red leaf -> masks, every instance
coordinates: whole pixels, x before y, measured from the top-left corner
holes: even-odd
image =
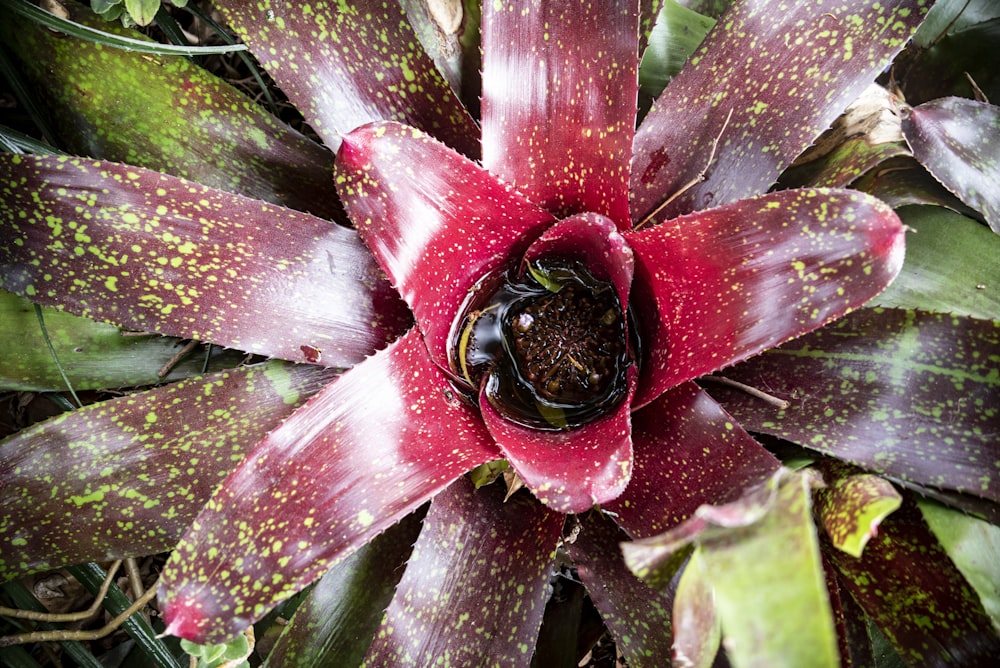
[[[339,147],[341,135],[365,123],[381,120],[398,120],[430,132],[454,148],[474,158],[479,154],[477,127],[421,47],[397,2],[370,0],[342,0],[337,3],[270,5],[266,11],[253,0],[219,0],[216,4],[290,100],[333,151]]]
[[[638,92],[638,4],[614,2],[581,3],[574,0],[558,0],[542,3],[483,3],[483,165],[558,217],[589,211],[610,217],[623,230],[631,227],[628,205],[628,180]]]
[[[430,666],[443,656],[449,658],[451,666],[480,665],[484,656],[497,665],[528,665],[550,592],[549,577],[565,517],[546,509],[526,494],[517,494],[504,503],[505,487],[494,483],[475,491],[468,480],[462,477],[434,499],[406,570],[366,659],[369,666]]]
[[[13,242],[0,247],[0,287],[43,304],[59,306],[78,314],[139,330],[202,340],[283,359],[343,367],[357,363],[407,328],[411,316],[384,280],[354,232],[315,217],[135,167],[83,159],[1,155],[0,231]]]
[[[551,257],[566,261],[576,261],[582,264],[597,280],[611,282],[615,287],[621,306],[627,308],[634,271],[634,259],[632,251],[622,235],[617,232],[613,221],[598,214],[583,213],[558,221],[528,248],[523,259],[525,264]]]
[[[661,220],[765,192],[781,173],[874,80],[901,49],[921,21],[929,5],[923,0],[903,0],[885,5],[864,0],[846,0],[834,6],[795,3],[775,4],[766,0],[734,2],[678,76],[671,81],[637,131],[631,179],[633,220],[641,221],[672,194],[678,197],[658,215]]]
[[[337,158],[337,186],[351,219],[389,277],[413,311],[434,360],[443,368],[449,368],[447,348],[453,322],[479,279],[519,258],[529,242],[553,222],[554,218],[498,181],[493,175],[423,133],[393,122],[365,126],[346,137]]]
[[[502,452],[530,490],[544,503],[560,513],[580,513],[596,505],[606,503],[618,497],[628,484],[632,469],[632,449],[630,419],[630,401],[635,385],[635,367],[629,370],[629,392],[615,411],[582,426],[567,430],[546,430],[522,426],[500,416],[484,392],[480,392],[479,404],[483,420]]]
[[[637,267],[634,287],[644,348],[649,351],[637,400],[640,406],[667,388],[730,365],[818,327],[867,302],[888,285],[901,268],[904,251],[903,227],[894,211],[870,196],[850,191],[802,189],[769,194],[690,215],[645,230],[624,234],[635,254]]]
[[[343,375],[258,444],[207,505],[174,552],[164,572],[161,603],[170,633],[202,643],[224,641],[323,574],[334,561],[348,554],[437,494],[459,475],[500,455],[473,408],[455,399],[447,381],[434,367],[415,329],[386,349]]]
[[[613,502],[605,505],[605,509],[615,513],[619,523],[633,538],[644,538],[666,531],[689,517],[702,504],[718,505],[736,499],[749,487],[768,479],[779,467],[779,462],[726,414],[717,403],[693,383],[685,383],[660,396],[657,400],[632,415],[634,467],[630,483],[624,494]]]

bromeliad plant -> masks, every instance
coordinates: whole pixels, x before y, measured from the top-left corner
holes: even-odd
[[[660,665],[671,652],[710,663],[719,647],[719,617],[732,659],[851,661],[868,630],[833,623],[858,616],[843,581],[859,582],[855,565],[821,557],[810,509],[815,475],[790,472],[693,381],[830,323],[870,300],[887,286],[903,265],[903,227],[893,210],[861,191],[811,188],[766,192],[781,173],[883,69],[909,38],[928,8],[921,0],[775,8],[772,3],[737,2],[638,124],[638,63],[656,3],[493,2],[426,13],[419,3],[353,2],[296,6],[226,0],[216,4],[337,158],[325,153],[186,63],[159,62],[133,70],[163,83],[185,119],[202,119],[180,138],[152,118],[149,142],[126,146],[105,126],[72,148],[117,160],[6,155],[0,164],[5,242],[0,250],[0,288],[124,327],[206,341],[304,365],[267,364],[168,386],[82,409],[24,431],[3,444],[4,577],[86,560],[172,549],[159,593],[167,633],[206,643],[228,640],[322,576],[271,660],[274,665],[304,665],[302,637],[376,665],[417,665],[438,657],[523,665],[553,649],[541,626],[560,628],[560,604],[549,602],[554,573],[578,576],[631,665]],[[973,663],[991,657],[998,641],[976,593],[953,568],[928,607],[964,610],[958,622],[905,636],[878,610],[893,646],[912,660],[929,641]],[[869,536],[903,498],[884,480],[825,460],[810,469],[863,494],[816,496],[846,520],[826,531]],[[481,109],[475,119],[459,101],[474,68],[425,54],[411,28],[440,46],[459,48],[481,19]],[[617,545],[632,539],[630,566],[669,593],[651,590],[628,571]],[[69,85],[51,93],[56,108],[84,102]],[[749,622],[775,591],[780,612]],[[746,574],[750,564],[761,578],[753,588],[720,572]],[[82,113],[112,124],[122,116],[101,110]],[[981,498],[997,502],[995,481],[987,480]],[[671,579],[686,563],[674,606]],[[372,590],[351,593],[352,577]]]

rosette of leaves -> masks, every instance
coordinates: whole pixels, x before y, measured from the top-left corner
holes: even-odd
[[[642,118],[637,118],[639,59],[657,10],[653,3],[345,3],[293,7],[228,1],[217,6],[325,143],[311,144],[187,61],[113,54],[22,25],[8,34],[28,79],[70,72],[43,92],[60,146],[86,158],[4,156],[0,287],[41,303],[134,329],[204,341],[293,362],[221,372],[90,406],[24,430],[3,442],[4,577],[91,560],[173,550],[162,579],[161,604],[170,633],[203,642],[222,642],[316,581],[269,658],[273,665],[402,665],[483,658],[509,666],[571,657],[606,627],[630,665],[661,665],[671,657],[710,666],[722,646],[735,664],[871,664],[883,642],[909,663],[984,665],[997,654],[995,581],[987,559],[997,517],[996,323],[959,314],[865,309],[817,330],[872,298],[901,270],[903,228],[889,207],[858,191],[800,188],[767,193],[786,167],[877,77],[910,38],[928,8],[921,1],[776,8],[771,3],[735,2]],[[499,326],[501,338],[540,319],[560,298],[578,313],[587,291],[601,306],[587,323],[555,319],[552,330],[600,332],[616,321],[619,390],[597,413],[571,425],[560,386],[534,386],[528,359],[506,340],[482,362],[465,354],[503,295],[529,285],[539,297]],[[706,384],[759,438],[752,437],[694,380],[735,364],[726,375],[788,399],[780,409],[754,395]],[[534,418],[519,421],[498,378],[508,362],[526,383]],[[605,358],[571,357],[560,368],[589,379]],[[956,510],[970,511],[967,535],[946,529]]]

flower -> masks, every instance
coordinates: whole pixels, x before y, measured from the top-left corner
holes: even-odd
[[[866,37],[864,19],[845,21],[846,36],[818,37],[824,18],[801,9],[768,26],[751,2],[739,5],[635,130],[640,7],[550,2],[517,6],[488,2],[483,9],[482,164],[477,163],[476,127],[453,100],[427,91],[434,70],[386,34],[402,21],[391,9],[364,6],[368,12],[324,10],[325,22],[300,14],[258,15],[245,3],[228,3],[229,18],[253,39],[281,40],[293,55],[312,44],[307,30],[333,30],[345,52],[366,45],[366,56],[326,52],[325,35],[317,37],[310,68],[270,66],[330,146],[339,146],[335,186],[360,236],[411,311],[416,324],[408,330],[380,288],[350,293],[389,331],[336,322],[357,335],[356,352],[401,332],[389,347],[354,366],[260,441],[207,504],[170,559],[161,600],[171,633],[205,642],[227,638],[318,577],[340,559],[434,498],[427,535],[458,515],[508,516],[492,490],[470,494],[464,473],[504,457],[543,505],[515,506],[533,520],[517,534],[536,537],[508,555],[534,571],[525,605],[537,609],[512,635],[514,646],[536,634],[564,514],[601,506],[630,537],[647,536],[675,525],[702,503],[726,501],[772,474],[778,463],[691,381],[826,323],[868,300],[893,278],[902,261],[902,226],[889,208],[861,193],[812,189],[764,193],[781,171],[901,46],[918,18],[902,12],[885,44]],[[257,281],[259,293],[238,302],[254,308],[212,320],[235,346],[297,360],[328,363],[339,334],[316,325],[330,345],[319,345],[303,322],[277,322],[267,309],[292,295],[305,319],[337,302],[324,281],[354,237],[304,214],[234,198],[158,174],[100,163],[19,159],[6,162],[5,178],[22,187],[32,173],[80,172],[97,199],[107,181],[121,181],[132,211],[117,212],[125,237],[168,201],[193,225],[175,245],[235,237],[221,227],[245,228],[256,253],[207,253],[194,273],[240,289]],[[511,420],[508,391],[490,392],[504,362],[489,361],[470,373],[467,356],[456,353],[502,281],[526,286],[533,280],[592,294],[611,288],[615,296],[594,313],[621,323],[608,410],[573,425],[539,414],[546,424]],[[753,91],[735,72],[729,35],[781,35],[800,14],[810,22],[808,47],[787,49],[788,60],[751,70],[772,88]],[[5,259],[5,285],[34,296],[42,283],[28,256]],[[172,323],[202,316],[182,309],[202,296],[197,285],[152,315]],[[395,80],[361,71],[372,54]],[[307,269],[284,284],[281,274],[298,262]],[[74,233],[87,237],[101,228],[96,220]],[[338,98],[330,81],[354,83]],[[728,71],[728,77],[709,88],[713,71]],[[857,3],[859,14],[890,11]],[[261,257],[278,264],[268,274]]]

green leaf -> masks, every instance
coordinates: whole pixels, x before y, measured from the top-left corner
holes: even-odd
[[[189,641],[182,639],[181,644],[182,649],[196,660],[196,668],[249,668],[249,663],[246,659],[251,651],[250,643],[246,635],[239,635],[227,643],[212,645],[198,645]]]
[[[43,154],[60,153],[43,141],[29,136],[25,134],[4,126],[0,126],[0,150],[11,153],[34,153]]]
[[[771,666],[838,666],[837,640],[824,582],[818,544],[812,519],[809,476],[794,474],[784,481],[777,481],[773,505],[759,523],[725,532],[716,539],[703,541],[699,548],[704,565],[714,589],[727,654],[734,666],[766,665]]]
[[[126,336],[116,327],[45,307],[43,315],[47,331],[72,387],[76,390],[131,387],[176,380],[202,374],[206,371],[214,371],[237,366],[245,356],[243,352],[213,347],[208,360],[200,347],[169,368],[169,373],[161,377],[157,373],[182,350],[182,339],[152,335]],[[0,388],[21,391],[62,391],[66,387],[56,365],[43,340],[31,302],[25,299],[0,290],[0,340],[9,341],[10,354],[0,356]]]
[[[475,468],[469,472],[469,478],[477,489],[485,485],[491,484],[497,480],[502,474],[510,469],[510,466],[506,459],[499,459],[493,461],[487,462]]]
[[[907,206],[898,211],[901,218],[914,232],[906,236],[907,249],[903,269],[891,285],[871,302],[870,306],[894,307],[935,311],[995,320],[1000,320],[1000,245],[1000,239],[980,223],[945,208],[934,206]]]
[[[691,10],[672,0],[666,0],[658,15],[646,49],[643,53],[639,71],[639,80],[641,92],[652,97],[658,97],[672,77],[678,73],[717,21]]]
[[[117,6],[122,5],[123,0],[90,0],[91,9],[95,13],[103,15],[112,9]]]
[[[7,537],[0,552],[0,580],[69,564],[156,553],[173,547],[214,490],[254,443],[275,427],[309,396],[335,377],[332,372],[315,367],[273,362],[185,381],[90,406],[57,417],[24,430],[0,442],[0,531]]]
[[[716,607],[714,590],[706,572],[701,551],[696,549],[692,553],[679,579],[673,607],[673,644],[674,658],[677,663],[694,668],[710,668],[713,664],[722,639],[722,631]]]
[[[926,19],[914,36],[914,44],[923,48],[931,47],[942,37],[947,34],[957,33],[977,24],[1000,16],[1000,6],[993,0],[937,0],[927,15]]]
[[[689,520],[660,536],[622,545],[626,563],[636,571],[635,557],[656,550],[664,557],[693,542],[702,567],[715,593],[715,600],[728,657],[734,666],[839,666],[836,634],[812,516],[810,476],[781,469],[768,483],[735,502],[721,506],[701,506]]]
[[[873,535],[877,535],[879,525],[886,516],[898,509],[902,502],[902,497],[886,479],[873,474],[857,473],[854,469],[834,461],[823,461],[824,478],[827,486],[816,491],[816,510],[833,545],[851,556],[860,557],[865,546]]]
[[[966,493],[1000,503],[1000,441],[996,437],[1000,403],[1000,323],[944,314],[892,309],[861,309],[832,324],[726,371],[725,376],[790,401],[788,408],[783,410],[742,392],[712,384],[709,391],[749,430],[774,435],[907,483]]]
[[[924,52],[917,51],[908,67],[901,68],[901,86],[906,99],[911,105],[953,95],[971,98],[976,97],[978,87],[994,103],[1000,98],[1000,70],[995,65],[996,43],[1000,36],[1000,17],[996,17],[997,11],[995,0],[957,0],[959,4],[968,3],[970,9],[976,4],[980,5],[978,12],[969,12],[972,22],[964,25],[961,29],[947,34]],[[935,7],[942,5],[940,1],[935,3]]]
[[[182,668],[182,664],[173,655],[164,640],[158,638],[148,619],[142,614],[134,613],[122,623],[122,630],[132,637],[149,663],[167,668]],[[104,569],[96,563],[88,563],[77,566],[70,566],[67,570],[93,595],[97,595],[107,575]],[[116,584],[113,582],[101,604],[111,617],[116,617],[130,607],[132,602]],[[133,598],[138,594],[133,593]]]
[[[533,265],[529,262],[527,265],[527,269],[530,275],[541,285],[550,292],[557,293],[561,291],[563,287],[575,277],[576,273],[571,270],[559,267],[547,268],[543,267],[540,263]]]
[[[218,54],[246,50],[246,45],[240,44],[217,46],[187,46],[167,45],[145,40],[123,37],[62,18],[33,5],[25,0],[0,0],[0,5],[14,13],[31,19],[57,31],[91,41],[102,45],[141,53],[154,54],[197,55]]]
[[[978,594],[987,614],[992,618],[994,627],[1000,633],[1000,527],[929,500],[918,498],[917,504],[926,522],[958,569]]]
[[[129,15],[138,25],[145,26],[151,23],[160,7],[160,0],[124,0],[124,5]]]

